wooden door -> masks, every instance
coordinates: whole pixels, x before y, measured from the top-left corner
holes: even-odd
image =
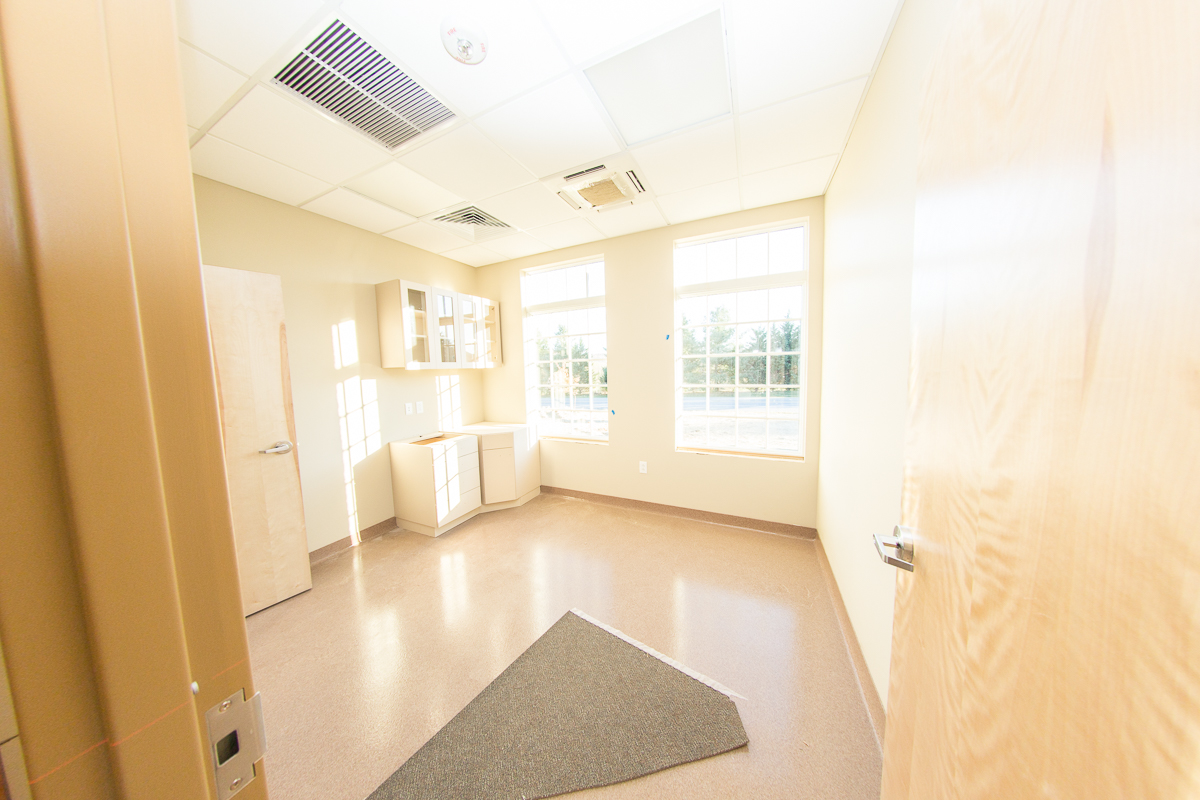
[[[281,279],[277,276],[205,265],[204,281],[217,377],[226,460],[244,612],[249,615],[312,587],[302,502],[288,360]],[[272,448],[283,452],[263,453]]]
[[[1192,0],[963,0],[942,53],[936,57],[922,107],[913,294],[913,346],[903,522],[917,529],[914,573],[899,573],[882,794],[886,800],[959,798],[1195,798],[1200,794],[1200,189],[1200,7]]]

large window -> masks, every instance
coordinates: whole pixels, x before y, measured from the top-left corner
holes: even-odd
[[[785,228],[757,231],[734,237],[675,243],[676,418],[676,447],[682,450],[746,453],[799,458],[804,454],[807,353],[807,246],[805,225],[794,223]]]
[[[604,261],[592,261],[525,271],[522,275],[527,401],[530,417],[538,423],[539,435],[579,439],[608,440],[608,384],[604,272]]]

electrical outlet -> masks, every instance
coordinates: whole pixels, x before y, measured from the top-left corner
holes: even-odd
[[[639,471],[642,475],[647,473],[647,462],[643,461],[639,461]]]
[[[408,415],[413,413],[413,403],[405,403],[405,414]]]
[[[416,402],[417,413],[424,413],[423,408],[423,402],[421,401]]]

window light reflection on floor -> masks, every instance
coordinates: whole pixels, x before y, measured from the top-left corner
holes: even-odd
[[[458,552],[442,555],[440,559],[440,582],[442,595],[444,620],[447,625],[453,625],[467,612],[469,604],[468,584],[464,554],[459,550]]]

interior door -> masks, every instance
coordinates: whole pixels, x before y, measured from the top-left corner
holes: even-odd
[[[228,478],[244,612],[249,615],[312,587],[302,502],[288,361],[281,280],[278,276],[205,265],[204,282],[217,377]]]
[[[916,532],[913,573],[899,573],[882,792],[886,800],[955,798],[1190,798],[1200,796],[1200,349],[1200,31],[1195,0],[963,0],[943,51],[935,60],[922,107],[913,294],[913,355],[903,517]]]

